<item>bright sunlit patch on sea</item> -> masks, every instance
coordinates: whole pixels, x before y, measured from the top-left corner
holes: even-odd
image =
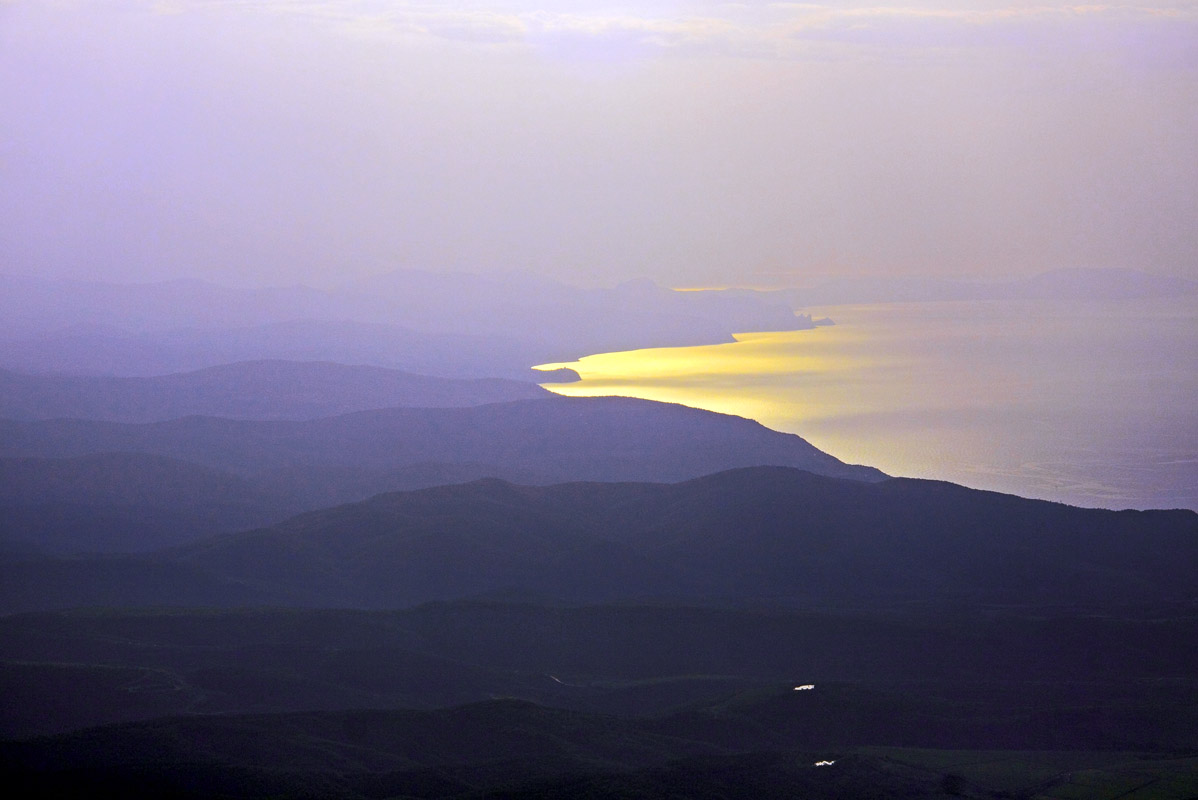
[[[753,418],[778,429],[836,411],[833,407],[822,408],[811,397],[805,400],[778,388],[789,387],[836,373],[844,373],[864,368],[868,359],[832,358],[804,348],[805,337],[818,336],[819,331],[737,333],[735,343],[690,347],[661,348],[592,355],[575,362],[539,365],[536,369],[549,370],[567,366],[580,374],[581,382],[544,384],[545,388],[566,396],[624,395],[675,403]]]
[[[700,347],[651,349],[596,355],[543,368],[569,367],[580,373],[580,382],[545,384],[547,389],[568,396],[626,395],[682,404],[755,419],[774,429],[796,433],[843,460],[876,466],[891,474],[949,480],[972,486],[1089,506],[1112,507],[1198,507],[1198,417],[1192,398],[1198,395],[1198,302],[1193,298],[1062,304],[1029,301],[917,303],[817,309],[837,321],[835,326],[801,331],[737,334],[735,343]]]
[[[630,380],[647,383],[683,378],[696,383],[708,381],[718,383],[729,375],[743,380],[747,375],[762,376],[812,374],[851,369],[853,364],[828,358],[795,346],[802,344],[802,337],[812,335],[806,331],[735,334],[736,343],[702,346],[647,349],[587,356],[576,362],[540,365],[537,369],[573,368],[589,380]]]

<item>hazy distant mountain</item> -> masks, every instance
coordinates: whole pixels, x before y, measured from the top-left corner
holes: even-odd
[[[1196,294],[1198,282],[1131,271],[1073,269],[1003,282],[900,278],[839,279],[810,288],[777,290],[673,291],[647,281],[632,281],[612,288],[583,289],[522,273],[481,275],[400,270],[326,290],[299,287],[241,290],[191,280],[138,285],[80,283],[0,276],[0,367],[31,373],[148,376],[195,370],[233,362],[275,359],[369,365],[449,377],[496,377],[543,381],[556,377],[530,373],[534,364],[571,360],[588,354],[649,347],[728,342],[733,332],[812,328],[811,317],[794,314],[794,308],[840,304],[948,300],[1123,300]]]
[[[197,369],[231,362],[266,359],[317,360],[391,367],[427,374],[480,377],[527,377],[527,368],[539,363],[570,360],[593,353],[637,348],[727,342],[736,331],[810,328],[810,318],[799,316],[780,298],[754,295],[726,296],[668,290],[647,281],[635,281],[609,289],[582,289],[526,274],[479,275],[403,270],[327,290],[299,287],[241,290],[191,280],[135,285],[89,283],[0,276],[0,366],[30,372],[68,372],[88,374],[151,375]]]
[[[181,329],[137,334],[105,327],[78,326],[29,338],[0,340],[0,366],[21,372],[90,375],[155,376],[202,369],[230,363],[263,360],[316,361],[384,367],[426,375],[547,380],[546,376],[528,368],[544,361],[544,349],[528,342],[489,336],[420,333],[400,326],[375,323],[303,320],[229,329]]]
[[[32,375],[0,370],[0,418],[21,419],[77,418],[135,422],[159,421],[193,415],[219,416],[246,419],[310,419],[369,409],[396,407],[457,407],[549,396],[548,392],[533,384],[499,379],[459,380],[424,376],[376,367],[352,366],[323,362],[258,361],[229,364],[186,373],[147,377]]]
[[[361,319],[396,319],[418,330],[501,336],[537,341],[558,354],[546,360],[565,360],[583,354],[640,347],[684,345],[728,341],[732,332],[751,330],[787,330],[811,326],[808,318],[798,317],[782,299],[757,296],[723,296],[670,290],[647,280],[630,281],[611,288],[582,289],[522,272],[488,275],[400,270],[365,279],[339,290]]]
[[[66,457],[105,452],[136,452],[156,454],[250,475],[297,468],[378,472],[424,464],[488,465],[554,480],[682,480],[733,467],[771,464],[795,467],[832,475],[876,481],[883,474],[872,468],[845,464],[794,435],[775,432],[751,420],[675,405],[628,398],[550,398],[463,408],[399,408],[361,412],[309,421],[249,421],[202,417],[141,424],[75,420],[20,421],[0,420],[0,456]]]
[[[1198,294],[1198,282],[1181,278],[1157,275],[1131,270],[1109,269],[1059,269],[1028,278],[987,282],[958,279],[873,277],[836,279],[807,288],[785,289],[763,293],[769,297],[776,297],[797,307],[898,302],[918,302],[960,300],[1037,300],[1056,301],[1085,300],[1128,300]]]
[[[198,280],[176,280],[142,284],[127,284],[47,279],[0,274],[0,315],[9,334],[52,330],[81,325],[117,327],[134,333],[185,328],[240,328],[305,319],[324,322],[349,321],[398,325],[423,332],[539,338],[547,333],[559,338],[623,336],[630,327],[645,335],[684,335],[688,327],[694,332],[718,330],[727,332],[801,325],[783,301],[750,296],[734,298],[673,291],[646,280],[631,281],[612,288],[583,288],[521,272],[479,274],[401,269],[361,279],[339,287],[320,290],[302,286],[238,289]]]
[[[302,286],[243,289],[227,287],[197,279],[183,279],[134,284],[43,278],[0,273],[0,331],[9,336],[51,331],[73,326],[111,327],[130,332],[184,328],[224,328],[245,327],[298,319],[337,319],[335,314],[330,315],[331,298],[326,292]]]

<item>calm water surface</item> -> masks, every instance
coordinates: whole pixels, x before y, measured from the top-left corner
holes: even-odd
[[[835,319],[836,326],[807,331],[739,334],[734,344],[654,349],[594,355],[566,364],[580,373],[582,382],[545,386],[570,396],[625,395],[679,403],[749,417],[775,429],[796,433],[843,460],[874,465],[893,475],[945,479],[971,486],[1084,505],[1115,508],[1198,507],[1198,297],[1165,300],[1057,304],[1023,301],[889,304],[806,310]]]

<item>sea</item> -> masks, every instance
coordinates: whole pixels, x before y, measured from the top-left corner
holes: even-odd
[[[569,396],[623,395],[677,403],[747,417],[774,429],[796,434],[844,461],[875,466],[891,475],[945,480],[977,488],[1094,508],[1198,508],[1198,296],[1118,301],[1067,301],[1014,300],[898,303],[803,309],[836,324],[810,330],[738,333],[733,343],[604,353],[546,367],[569,367],[581,374],[581,382],[543,384],[552,391]]]

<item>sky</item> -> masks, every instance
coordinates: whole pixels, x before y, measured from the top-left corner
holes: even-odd
[[[690,2],[301,0],[0,0],[0,272],[138,282],[185,276],[236,284],[332,283],[400,267],[481,272],[523,269],[585,286],[645,277],[670,286],[803,286],[831,277],[947,276],[998,279],[1069,267],[1114,267],[1198,277],[1198,2],[1068,4],[1045,2]]]

